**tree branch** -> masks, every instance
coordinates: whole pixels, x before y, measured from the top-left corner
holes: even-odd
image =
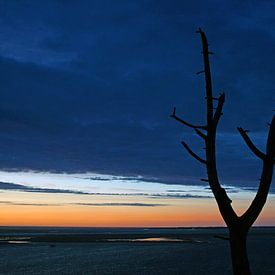
[[[169,116],[171,117],[185,125],[191,128],[196,129],[200,129],[205,130],[208,128],[205,126],[195,125],[188,122],[180,118],[176,115],[176,108],[174,108],[173,111],[172,115]]]
[[[275,150],[275,116],[274,116],[270,125],[270,128],[268,136],[266,150],[266,154],[263,162],[263,166],[261,178],[258,190],[256,195],[251,204],[245,213],[240,217],[245,223],[247,227],[250,227],[255,221],[259,215],[267,199],[268,194],[272,179],[274,162]]]
[[[200,162],[204,164],[208,163],[205,161],[207,160],[205,160],[200,157],[195,153],[194,153],[188,145],[183,141],[181,143],[190,155]]]
[[[274,161],[275,153],[275,117],[274,115],[270,124],[270,127],[268,137],[266,148],[266,153],[267,157],[273,159]]]
[[[207,38],[204,32],[200,28],[198,31],[201,37],[203,52],[203,57],[205,76],[207,108],[207,136],[205,140],[206,148],[206,159],[207,165],[206,165],[209,182],[209,184],[217,202],[219,209],[224,220],[228,226],[234,223],[237,217],[237,216],[233,208],[232,209],[231,201],[226,192],[221,186],[219,181],[216,164],[216,150],[215,146],[216,140],[216,130],[218,122],[222,114],[222,109],[225,99],[225,95],[222,93],[218,99],[213,97],[211,75],[209,57],[208,43]],[[213,105],[213,100],[218,100],[218,104],[214,116],[213,115],[214,110]]]
[[[196,128],[195,131],[197,135],[198,135],[205,140],[207,136],[199,130]]]
[[[244,130],[240,127],[237,128],[242,137],[247,145],[254,154],[259,158],[263,160],[266,158],[266,155],[257,148],[253,143],[247,134],[247,131]]]
[[[214,117],[213,120],[216,125],[217,125],[217,124],[219,120],[222,115],[222,111],[225,99],[225,94],[223,93],[221,93],[220,97],[218,99],[218,103],[215,114],[214,113]]]
[[[205,80],[206,86],[207,109],[207,120],[208,126],[212,120],[213,116],[213,114],[212,87],[211,74],[209,60],[209,54],[208,43],[207,38],[204,32],[203,32],[200,27],[197,32],[198,33],[200,34],[202,42],[203,53],[204,65]]]

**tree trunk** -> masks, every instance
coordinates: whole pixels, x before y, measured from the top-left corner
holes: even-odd
[[[230,239],[231,257],[232,261],[233,273],[235,275],[251,275],[248,258],[247,253],[246,243],[247,237],[247,231],[243,230],[244,229],[239,229],[237,230],[230,230]]]
[[[213,97],[209,56],[208,42],[205,34],[200,28],[197,32],[200,34],[202,42],[204,65],[204,70],[197,73],[205,73],[207,109],[207,121],[206,125],[200,125],[192,124],[182,119],[176,115],[175,107],[171,117],[185,125],[194,129],[197,135],[203,139],[205,143],[205,147],[206,159],[200,158],[183,140],[182,144],[189,154],[194,158],[205,165],[207,170],[208,179],[202,181],[208,181],[211,189],[217,202],[219,210],[225,222],[229,229],[230,237],[231,256],[234,275],[251,275],[248,259],[246,244],[248,230],[253,224],[259,215],[266,202],[267,197],[272,179],[273,170],[275,155],[275,116],[273,116],[268,136],[266,148],[266,153],[261,152],[253,143],[247,134],[248,131],[238,127],[238,129],[245,142],[253,153],[263,162],[263,168],[259,187],[256,195],[248,209],[243,215],[239,217],[231,205],[231,200],[228,196],[224,188],[220,184],[217,171],[216,158],[216,132],[219,121],[222,115],[222,111],[225,98],[225,94],[221,93],[219,97]],[[214,99],[218,101],[217,105],[213,103]]]

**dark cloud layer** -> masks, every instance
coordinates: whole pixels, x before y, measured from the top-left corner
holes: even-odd
[[[0,206],[1,204],[8,205],[27,206],[61,206],[72,205],[91,206],[120,206],[139,207],[152,207],[167,206],[167,204],[163,204],[145,203],[26,203],[22,202],[4,201],[0,201]]]
[[[169,118],[172,107],[177,104],[179,114],[191,121],[202,122],[204,115],[204,85],[202,77],[194,75],[202,66],[200,41],[194,30],[200,25],[208,34],[211,49],[215,52],[212,61],[214,88],[216,93],[223,89],[226,93],[225,111],[219,128],[218,147],[219,166],[224,182],[234,180],[236,185],[256,185],[261,163],[254,158],[235,131],[236,126],[242,126],[251,130],[257,144],[263,149],[267,130],[266,122],[270,121],[274,107],[274,62],[275,34],[274,1],[162,1],[26,1],[0,0],[0,77],[1,89],[0,112],[0,159],[2,168],[33,169],[63,171],[92,171],[120,175],[139,175],[159,178],[163,181],[188,183],[188,177],[201,178],[204,173],[203,168],[185,154],[179,143],[183,138],[202,154],[201,145],[191,132]]]
[[[25,192],[29,192],[44,193],[61,193],[80,194],[88,194],[83,192],[77,191],[68,190],[62,189],[53,189],[43,188],[29,187],[24,185],[11,183],[4,182],[0,182],[0,190],[13,190]]]
[[[134,197],[137,196],[142,196],[154,198],[180,198],[184,199],[195,198],[211,198],[207,195],[196,195],[188,193],[184,194],[180,194],[184,191],[174,193],[169,190],[167,194],[153,193],[119,193],[121,192],[113,193],[107,193],[101,192],[97,193],[93,192],[86,192],[77,191],[62,189],[52,189],[44,188],[30,187],[20,184],[10,183],[4,182],[0,182],[0,190],[11,190],[24,192],[47,193],[57,193],[57,194],[61,193],[78,194],[94,196],[102,195],[105,196],[130,196]],[[95,203],[78,203],[84,205],[104,206],[105,205],[123,205],[124,203],[102,203],[104,204],[99,203],[93,204]],[[152,204],[154,205],[143,203],[126,203],[124,205],[132,206],[136,205],[137,206],[160,206],[164,204],[157,205],[159,204]]]

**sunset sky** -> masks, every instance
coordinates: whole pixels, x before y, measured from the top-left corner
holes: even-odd
[[[111,1],[13,0],[0,0],[0,225],[107,226],[201,226],[224,225],[212,195],[206,183],[199,180],[205,177],[205,169],[183,151],[180,141],[185,139],[201,156],[203,144],[191,131],[169,118],[174,105],[181,117],[198,124],[205,120],[204,79],[195,73],[202,69],[201,43],[196,31],[199,26],[206,30],[211,50],[215,53],[211,58],[215,95],[224,90],[226,97],[224,111],[218,130],[217,139],[218,170],[221,180],[239,214],[247,208],[257,189],[262,164],[249,150],[236,130],[238,126],[249,129],[251,138],[260,149],[264,150],[268,126],[275,109],[274,85],[275,1],[127,1]],[[261,225],[275,225],[275,186],[272,185],[268,202],[257,223]]]

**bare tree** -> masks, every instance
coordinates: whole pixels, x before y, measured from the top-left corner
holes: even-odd
[[[220,212],[229,230],[229,238],[233,271],[234,275],[244,275],[251,274],[247,254],[246,242],[248,232],[251,227],[259,215],[266,201],[272,179],[275,151],[275,117],[273,116],[268,135],[265,153],[260,151],[252,142],[247,133],[248,131],[241,128],[237,128],[240,134],[249,148],[263,163],[262,173],[257,193],[248,209],[240,216],[237,215],[231,204],[231,200],[228,196],[225,190],[221,185],[218,176],[216,164],[216,132],[219,121],[222,115],[222,111],[225,99],[225,94],[221,93],[218,98],[214,97],[213,98],[210,66],[209,61],[209,56],[211,53],[208,49],[207,37],[201,29],[196,32],[199,33],[202,41],[204,70],[197,73],[204,73],[206,86],[207,118],[206,125],[194,125],[182,119],[176,115],[176,110],[174,107],[173,114],[170,116],[186,126],[193,128],[196,133],[205,143],[205,160],[199,156],[184,142],[181,143],[190,155],[205,166],[207,171],[208,179],[204,180],[208,182],[216,200]],[[214,101],[218,102],[215,109],[214,106]]]

